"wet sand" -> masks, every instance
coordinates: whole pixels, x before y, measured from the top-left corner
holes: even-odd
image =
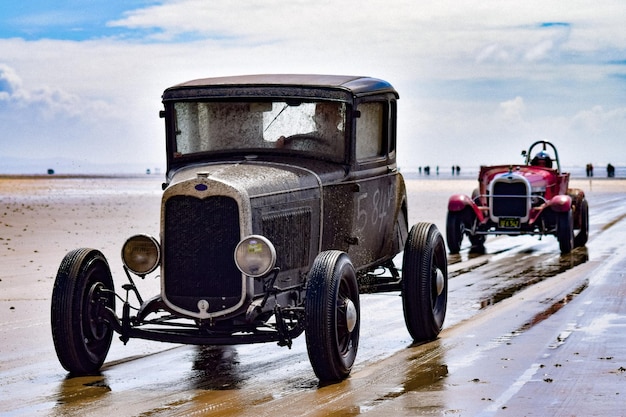
[[[49,324],[50,299],[56,273],[62,259],[68,251],[81,247],[93,247],[101,250],[109,260],[114,276],[121,276],[120,249],[125,239],[135,233],[149,233],[158,236],[160,189],[161,179],[156,177],[120,178],[74,178],[50,177],[28,178],[10,177],[0,179],[0,338],[0,380],[10,379],[5,372],[49,358],[54,360],[55,356]]]
[[[49,328],[50,297],[55,275],[62,258],[70,250],[80,247],[93,247],[101,250],[110,262],[113,275],[119,277],[122,273],[119,250],[126,238],[136,233],[147,233],[158,236],[161,187],[162,178],[153,176],[126,178],[78,178],[42,177],[34,178],[0,177],[0,307],[0,392],[7,393],[12,381],[25,378],[24,369],[41,373],[40,364],[45,360],[45,367],[54,366],[53,371],[46,369],[49,384],[54,385],[65,378],[65,373],[56,360]],[[476,183],[475,179],[440,179],[430,178],[406,180],[409,203],[409,222],[426,221],[435,223],[445,234],[446,203],[450,195],[460,192],[470,194]],[[602,193],[626,194],[626,179],[574,179],[570,186],[582,188],[587,194],[592,211],[594,195]],[[0,411],[9,409],[10,398],[0,399]]]
[[[0,323],[10,318],[22,317],[26,320],[31,316],[21,305],[34,300],[49,300],[55,275],[61,260],[68,251],[82,246],[100,249],[110,262],[114,276],[122,272],[119,255],[124,239],[136,233],[147,233],[158,237],[162,176],[114,177],[43,177],[0,177],[0,264]],[[424,221],[435,223],[444,234],[448,198],[455,193],[471,193],[477,181],[469,178],[431,178],[406,180],[409,209],[409,224]],[[574,179],[570,185],[585,190],[592,208],[594,193],[626,192],[626,179],[596,179],[591,182],[585,179]]]

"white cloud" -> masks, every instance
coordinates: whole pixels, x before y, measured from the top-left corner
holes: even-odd
[[[72,145],[88,158],[163,158],[163,122],[156,117],[164,88],[189,79],[220,75],[268,72],[344,73],[377,76],[391,81],[400,93],[400,158],[403,165],[425,165],[424,160],[440,160],[442,165],[487,163],[486,153],[495,163],[506,159],[534,140],[553,137],[577,148],[569,151],[577,163],[586,163],[585,140],[592,133],[599,144],[623,136],[625,132],[624,107],[624,79],[611,76],[624,66],[606,65],[609,60],[623,60],[626,40],[622,35],[624,7],[622,0],[607,0],[598,5],[578,0],[549,2],[532,0],[514,5],[493,0],[466,2],[361,1],[251,0],[234,3],[226,0],[177,0],[131,10],[109,23],[116,35],[83,41],[0,39],[0,120],[10,118],[29,129],[11,131],[24,147],[12,146],[10,152],[27,152],[34,137],[52,152],[72,154]],[[626,141],[613,142],[608,153],[626,155]]]
[[[0,143],[0,158],[66,158],[76,161],[80,169],[86,169],[94,163],[152,163],[163,160],[162,143],[160,139],[154,147],[155,128],[147,121],[148,117],[145,111],[124,107],[121,103],[129,98],[122,94],[115,102],[92,98],[85,95],[43,85],[32,85],[21,78],[13,68],[5,64],[0,64],[0,123],[3,127]],[[156,116],[157,109],[153,109],[150,120],[158,120]]]
[[[478,52],[476,58],[476,62],[481,63],[489,61],[502,62],[509,62],[512,58],[511,54],[504,49],[498,44],[488,44]]]
[[[503,117],[505,122],[519,124],[523,122],[523,116],[526,109],[526,106],[522,97],[518,96],[515,99],[500,103],[500,108],[503,113]]]
[[[350,1],[336,2],[328,0],[313,1],[301,0],[286,1],[274,0],[251,0],[240,2],[234,8],[232,3],[227,1],[180,0],[126,12],[124,18],[109,22],[109,26],[136,29],[160,29],[162,39],[174,39],[183,34],[194,33],[215,39],[238,39],[256,43],[276,39],[289,39],[306,38],[313,33],[325,33],[321,40],[326,40],[340,34],[347,35],[349,39],[367,34],[367,30],[392,29],[396,24],[404,28],[404,23],[423,16],[420,12],[420,8],[412,7],[412,2],[397,2],[393,8],[383,1],[358,2]],[[386,19],[395,18],[393,25]]]
[[[99,100],[91,101],[82,99],[59,88],[52,88],[47,86],[27,88],[14,69],[5,64],[0,64],[0,101],[3,101],[8,109],[26,111],[32,116],[40,116],[45,120],[56,118],[88,117],[96,113],[105,113],[109,110],[107,104]]]
[[[21,79],[14,70],[10,67],[4,64],[0,64],[0,100],[6,101],[11,100],[16,93],[14,92],[21,90]]]
[[[611,131],[616,131],[621,128],[622,133],[624,133],[624,126],[626,123],[626,107],[616,108],[607,110],[600,106],[595,106],[588,110],[582,110],[573,117],[572,123],[572,127],[576,129],[581,129],[586,133],[600,133],[608,130]]]

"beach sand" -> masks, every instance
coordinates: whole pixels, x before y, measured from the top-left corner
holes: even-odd
[[[0,335],[3,340],[12,339],[11,344],[0,343],[0,358],[4,370],[15,367],[22,363],[36,363],[41,355],[54,356],[49,323],[50,298],[55,277],[61,260],[68,251],[81,247],[89,247],[101,250],[109,261],[116,285],[122,282],[123,272],[120,257],[121,246],[130,235],[146,232],[158,238],[162,176],[130,177],[63,178],[54,176],[33,178],[11,177],[0,177]],[[477,182],[473,179],[444,179],[430,178],[406,180],[409,205],[409,224],[424,221],[435,223],[444,235],[448,196],[457,193],[471,193]],[[587,191],[592,213],[594,193],[626,192],[626,179],[597,179],[592,182],[583,179],[572,181],[571,185]],[[158,289],[158,281],[151,283]]]
[[[154,177],[122,178],[59,178],[55,177],[25,178],[0,178],[0,336],[4,342],[0,344],[0,361],[3,371],[16,367],[39,362],[44,358],[55,358],[50,329],[50,301],[55,277],[61,261],[68,251],[81,247],[99,248],[107,257],[117,283],[122,282],[123,272],[120,259],[121,246],[126,238],[136,233],[147,233],[158,236],[161,187],[162,179]]]
[[[30,295],[46,299],[51,292],[52,282],[61,259],[70,250],[81,247],[92,247],[101,250],[109,260],[113,270],[121,271],[119,257],[122,244],[130,236],[137,233],[146,233],[158,237],[162,178],[158,176],[123,177],[60,178],[44,177],[0,177],[0,261],[2,265],[0,272],[0,297],[4,301]],[[421,221],[435,223],[444,234],[448,198],[455,193],[471,194],[476,185],[475,179],[443,179],[430,178],[406,180],[407,194],[409,205],[409,225]],[[583,189],[587,193],[591,206],[595,192],[626,192],[626,179],[597,179],[592,182],[584,179],[571,180],[571,186]]]

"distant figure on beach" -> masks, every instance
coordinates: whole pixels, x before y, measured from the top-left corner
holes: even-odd
[[[590,163],[589,162],[586,166],[586,176],[589,177],[593,177],[593,165]]]
[[[459,174],[460,176],[460,170],[461,170],[460,166],[457,165],[455,168],[457,177]]]
[[[607,166],[607,175],[610,179],[611,178],[615,176],[615,168],[610,162]]]

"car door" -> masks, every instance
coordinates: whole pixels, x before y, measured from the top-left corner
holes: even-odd
[[[395,160],[395,109],[395,102],[380,98],[363,101],[357,104],[354,134],[354,142],[355,168],[352,174],[353,181],[352,212],[352,240],[348,253],[355,264],[366,266],[376,262],[389,255],[392,250],[395,223],[397,211],[398,175]]]

